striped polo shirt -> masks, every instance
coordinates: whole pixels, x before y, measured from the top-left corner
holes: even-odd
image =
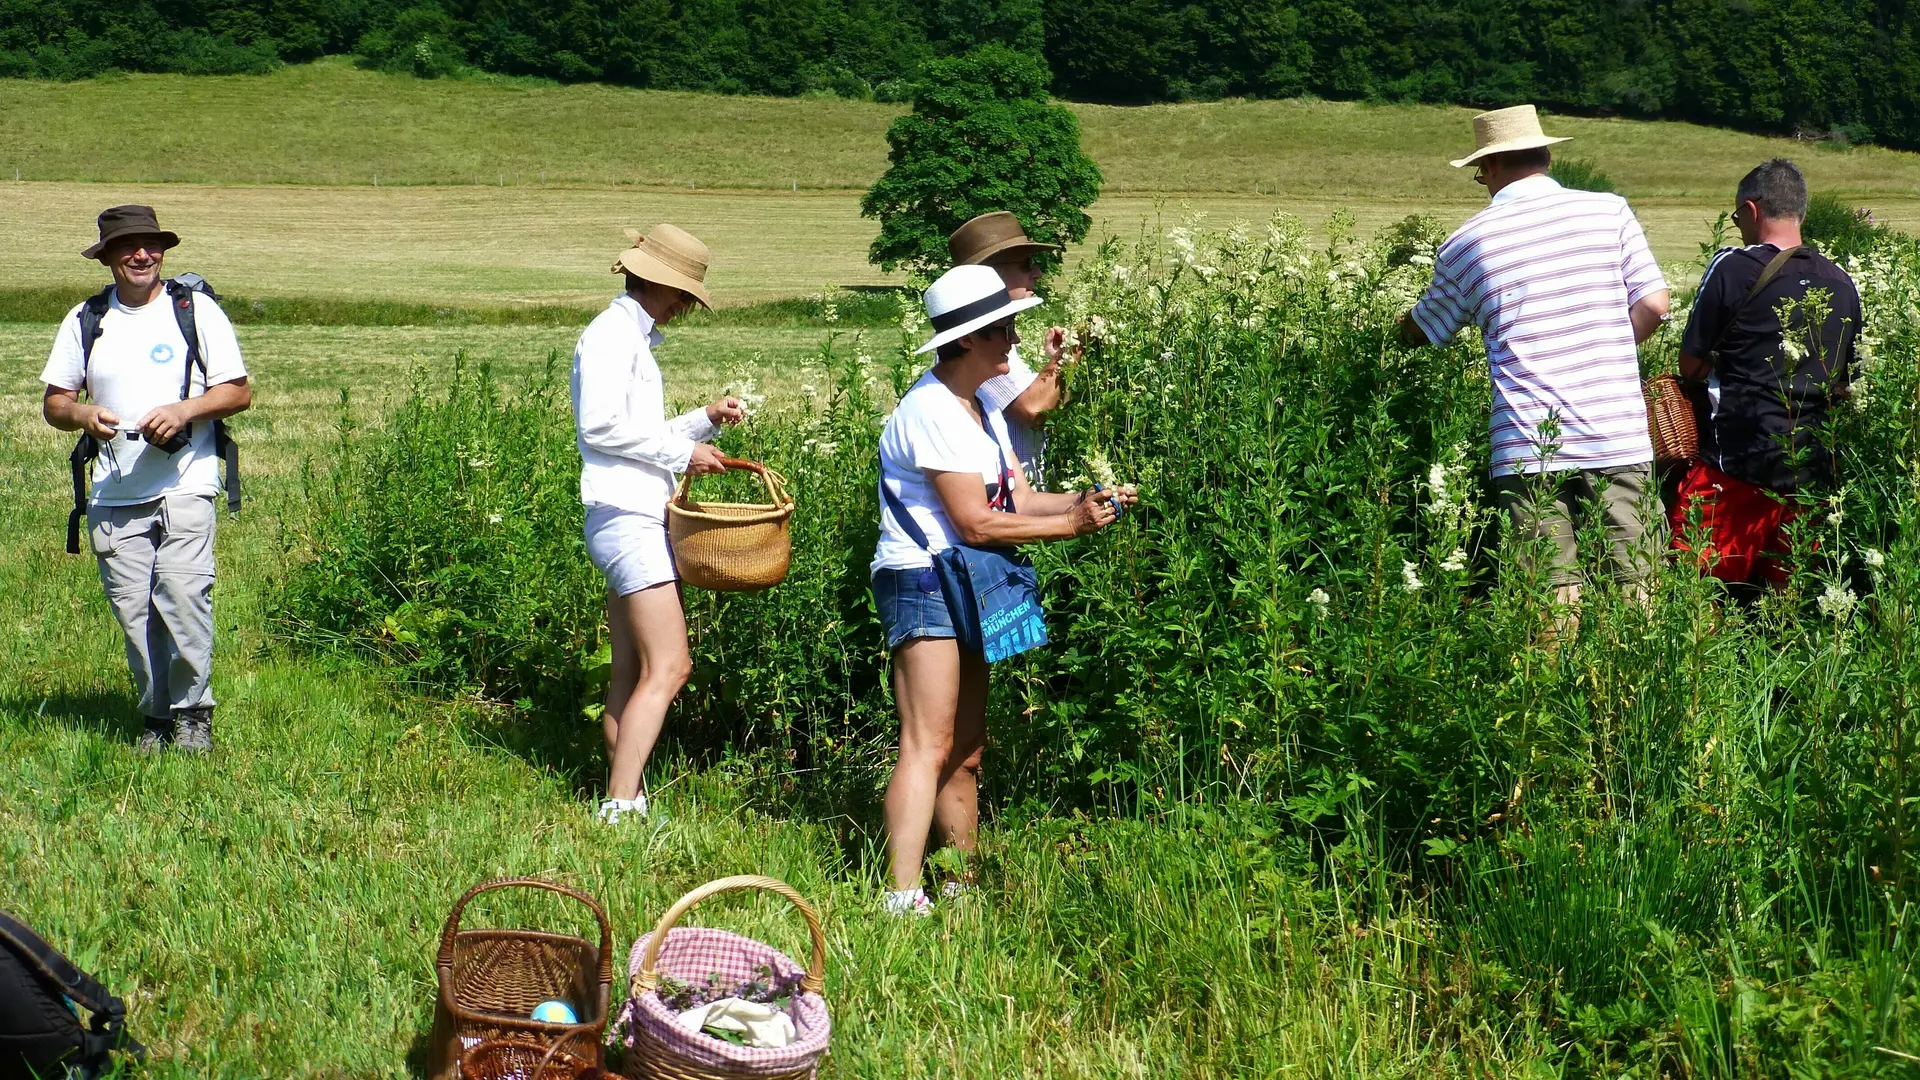
[[[1565,189],[1543,174],[1510,183],[1439,248],[1432,283],[1411,313],[1430,341],[1443,345],[1469,322],[1481,327],[1489,355],[1493,400],[1491,430],[1493,475],[1544,470],[1598,469],[1651,462],[1652,450],[1629,307],[1668,286],[1626,201],[1615,195]],[[1549,416],[1559,418],[1552,458],[1547,461],[1540,427]]]

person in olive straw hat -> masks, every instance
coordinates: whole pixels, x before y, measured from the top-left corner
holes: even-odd
[[[691,673],[685,618],[665,524],[665,511],[679,473],[723,472],[722,456],[710,442],[721,424],[739,424],[746,416],[740,401],[730,396],[671,419],[666,416],[664,386],[652,351],[664,340],[660,329],[694,305],[712,307],[704,280],[710,256],[706,246],[676,225],[660,224],[645,234],[626,229],[631,245],[617,256],[611,270],[623,276],[625,289],[583,332],[576,347],[570,381],[582,466],[580,492],[586,511],[585,536],[590,560],[608,578],[607,609],[612,668],[603,720],[610,770],[599,818],[610,824],[646,816],[643,773],[669,706]]]
[[[982,400],[1005,417],[1013,449],[1031,484],[1043,484],[1044,428],[1047,415],[1061,404],[1063,368],[1069,361],[1065,328],[1051,327],[1041,338],[1046,364],[1036,372],[1027,365],[1016,348],[1009,352],[1007,373],[989,380],[980,390]],[[962,225],[949,237],[949,249],[954,265],[985,265],[996,271],[1012,296],[1017,299],[1035,296],[1042,274],[1037,255],[1062,252],[1062,246],[1030,240],[1014,213],[998,211],[978,215]]]
[[[1491,366],[1492,490],[1524,547],[1541,542],[1552,557],[1546,573],[1562,608],[1556,632],[1572,630],[1581,590],[1574,524],[1593,506],[1606,525],[1608,570],[1628,591],[1644,597],[1647,579],[1660,562],[1665,527],[1651,466],[1653,458],[1636,348],[1667,319],[1668,286],[1628,203],[1618,195],[1566,189],[1549,176],[1552,146],[1567,139],[1545,135],[1533,105],[1482,112],[1472,120],[1477,148],[1451,165],[1474,166],[1492,201],[1437,248],[1431,284],[1400,324],[1407,345],[1444,344],[1470,322],[1481,328]]]
[[[87,535],[106,594],[125,637],[126,652],[145,722],[137,746],[149,754],[170,746],[194,754],[211,750],[214,697],[210,683],[214,635],[212,605],[217,494],[221,489],[214,422],[249,408],[252,393],[232,324],[211,295],[177,285],[171,294],[161,273],[166,252],[179,244],[178,234],[160,227],[152,207],[125,204],[107,209],[97,218],[98,240],[80,253],[108,268],[114,283],[96,297],[75,306],[62,321],[42,376],[44,417],[55,429],[84,432],[97,448],[86,505]],[[196,348],[190,349],[183,325],[193,326]],[[85,322],[94,340],[83,340]]]

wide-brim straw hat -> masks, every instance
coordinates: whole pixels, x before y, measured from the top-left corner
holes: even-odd
[[[955,266],[984,264],[1001,256],[1012,254],[1031,254],[1044,251],[1059,252],[1065,250],[1059,245],[1043,243],[1031,240],[1014,214],[1005,210],[978,215],[960,226],[949,238],[949,252]]]
[[[641,279],[685,291],[710,311],[713,305],[703,280],[709,265],[709,248],[689,233],[674,225],[661,223],[645,233],[630,228],[623,231],[633,245],[620,253],[612,267],[613,272],[628,272]]]
[[[1465,167],[1488,155],[1539,148],[1567,141],[1568,137],[1548,137],[1542,130],[1535,105],[1527,104],[1478,114],[1472,119],[1477,149],[1466,157],[1451,161],[1453,168]]]
[[[1014,300],[997,272],[987,266],[970,264],[952,268],[935,281],[925,294],[925,308],[936,334],[926,343],[914,351],[923,354],[1018,312],[1037,306],[1043,302],[1037,295]]]
[[[84,258],[97,259],[113,241],[130,236],[150,236],[158,238],[163,243],[163,250],[179,245],[180,239],[176,233],[160,228],[154,208],[145,205],[129,204],[109,208],[98,215],[99,240],[81,252]]]

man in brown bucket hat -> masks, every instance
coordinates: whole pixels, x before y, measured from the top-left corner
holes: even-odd
[[[598,818],[611,825],[646,817],[643,773],[668,708],[692,671],[685,619],[665,523],[665,510],[679,475],[723,471],[722,456],[710,442],[722,424],[737,424],[746,417],[741,403],[731,396],[670,419],[665,413],[664,381],[652,351],[665,340],[659,329],[695,305],[712,306],[704,280],[710,259],[707,247],[680,227],[662,223],[647,232],[625,230],[631,245],[617,256],[611,269],[622,276],[626,288],[583,332],[576,347],[570,385],[583,464],[579,489],[586,510],[585,537],[590,560],[606,576],[611,669],[603,726],[609,762],[608,785]]]
[[[221,490],[215,422],[249,408],[252,393],[232,325],[210,293],[161,277],[165,253],[179,243],[178,234],[161,228],[151,206],[126,205],[109,208],[98,216],[98,240],[80,254],[109,268],[114,284],[72,309],[62,323],[44,371],[43,416],[56,429],[85,433],[75,459],[76,487],[87,486],[84,451],[94,451],[85,512],[88,538],[104,588],[122,630],[146,725],[137,745],[148,753],[169,745],[192,754],[210,751],[214,699],[209,682],[213,648],[212,592],[214,581],[215,496]],[[78,551],[78,516],[69,533],[70,550]]]
[[[1052,326],[1041,339],[1047,363],[1037,372],[1028,367],[1016,346],[1008,356],[1009,373],[991,379],[979,389],[980,397],[989,408],[1001,411],[1007,423],[1009,439],[1030,481],[1036,488],[1040,485],[1044,451],[1044,425],[1047,415],[1062,401],[1062,372],[1066,363],[1066,330]],[[1013,300],[1034,296],[1042,274],[1037,255],[1064,250],[1060,246],[1030,240],[1014,213],[999,210],[971,218],[949,237],[949,251],[955,265],[987,265],[999,274]]]

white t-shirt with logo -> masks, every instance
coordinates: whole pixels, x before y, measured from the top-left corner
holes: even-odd
[[[967,407],[929,371],[904,395],[885,425],[880,441],[881,481],[902,503],[925,534],[932,552],[955,546],[955,532],[927,472],[978,472],[990,498],[997,492],[1003,459],[1009,469],[1017,468],[1011,446],[1006,443],[1004,418],[995,410],[986,416],[995,433],[991,437]],[[870,570],[926,568],[932,565],[931,556],[901,527],[883,495],[879,544]]]
[[[136,427],[150,410],[179,401],[187,363],[186,344],[164,287],[143,307],[129,309],[112,296],[89,360],[82,356],[78,304],[62,323],[41,378],[45,384],[67,390],[84,390],[90,400],[113,412],[125,427]],[[93,469],[91,500],[93,506],[133,505],[176,494],[215,495],[221,490],[212,421],[195,421],[189,445],[172,455],[122,434],[103,444]],[[211,298],[196,292],[191,295],[205,371],[193,370],[189,397],[205,394],[207,387],[244,378],[247,374],[230,320]]]

